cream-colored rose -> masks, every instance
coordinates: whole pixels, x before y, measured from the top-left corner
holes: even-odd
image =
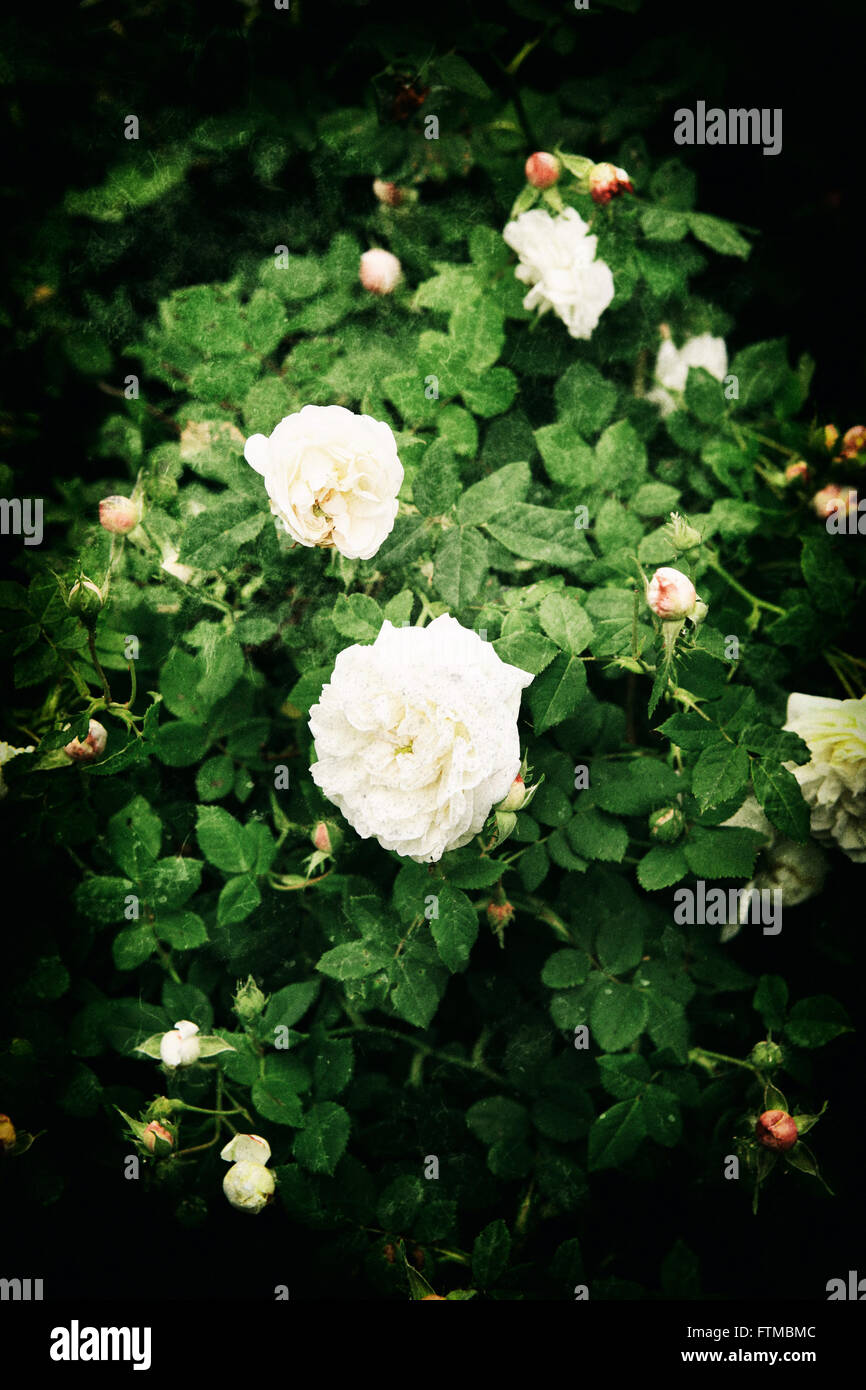
[[[508,245],[517,252],[520,262],[515,272],[517,278],[531,287],[522,304],[527,310],[538,309],[541,315],[551,309],[566,325],[571,337],[589,340],[603,312],[614,298],[614,281],[610,268],[604,261],[596,259],[597,237],[590,234],[588,225],[572,207],[567,207],[556,218],[540,208],[527,211],[506,226],[503,235]]]
[[[786,729],[799,734],[808,745],[812,756],[810,762],[801,766],[788,764],[810,806],[812,835],[824,843],[835,842],[854,862],[866,862],[866,697],[842,700],[792,693],[788,701]]]
[[[35,745],[23,747],[16,747],[5,741],[0,740],[0,800],[8,794],[8,788],[3,780],[2,767],[8,762],[20,755],[34,753]]]
[[[386,620],[373,645],[347,647],[338,655],[332,677],[309,716],[318,760],[311,768],[312,778],[363,838],[375,837],[383,847],[422,863],[438,861],[444,852],[467,844],[481,829],[492,807],[507,796],[521,765],[517,718],[522,690],[531,683],[532,675],[500,660],[490,644],[446,614],[423,628],[395,628]]]
[[[269,437],[258,433],[247,440],[243,456],[264,479],[272,511],[295,541],[307,547],[334,547],[347,558],[372,559],[393,528],[398,506],[397,497],[404,475],[393,433],[387,424],[340,407],[307,405],[299,412],[283,418]]]
[[[724,340],[706,333],[687,340],[682,348],[678,350],[669,336],[663,341],[657,357],[655,368],[655,385],[647,394],[647,399],[658,405],[662,416],[668,416],[676,410],[677,402],[671,392],[684,392],[687,383],[689,368],[703,368],[721,382],[727,373],[727,350]]]

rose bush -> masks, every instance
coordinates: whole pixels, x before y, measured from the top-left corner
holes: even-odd
[[[21,292],[27,339],[92,387],[78,440],[94,471],[54,461],[44,547],[16,547],[14,578],[0,587],[13,679],[0,742],[8,847],[35,886],[28,930],[9,933],[0,1074],[20,1209],[73,1210],[80,1182],[52,1142],[59,1117],[89,1120],[89,1160],[114,1178],[133,1139],[143,1164],[137,1211],[158,1212],[190,1243],[212,1226],[220,1252],[244,1240],[240,1211],[257,1216],[253,1255],[289,1262],[279,1276],[319,1297],[463,1295],[569,1299],[584,1281],[595,1298],[738,1292],[763,1247],[775,1250],[798,1202],[820,1229],[818,1170],[842,1161],[824,1135],[847,1102],[833,1065],[847,1057],[860,924],[839,906],[864,856],[864,649],[853,619],[866,577],[861,538],[828,530],[824,500],[852,490],[864,456],[834,400],[811,395],[812,359],[792,358],[780,324],[750,343],[727,298],[731,266],[748,283],[750,242],[738,226],[701,210],[686,152],[643,140],[644,109],[624,74],[514,104],[515,63],[483,70],[484,32],[469,46],[418,51],[418,74],[364,49],[360,95],[292,105],[291,142],[265,96],[166,139],[156,179],[129,153],[70,194],[58,216],[119,278],[110,295],[95,271],[76,301],[36,263]],[[162,217],[180,239],[197,179],[221,196],[236,178],[266,204],[248,236],[181,247],[138,290],[126,256],[141,257]],[[737,911],[690,925],[674,919],[674,890],[781,891],[784,929],[774,938]],[[772,1240],[728,1242],[746,1186],[779,1204]],[[568,41],[559,17],[541,39],[523,18],[520,43],[549,54]],[[798,1138],[829,1093],[831,1109],[811,1151]],[[786,1150],[791,1182],[777,1183],[768,1149]],[[726,1183],[722,1161],[734,1153],[744,1181]],[[782,1070],[795,1112],[768,1081]],[[745,1253],[718,1271],[726,1241]]]

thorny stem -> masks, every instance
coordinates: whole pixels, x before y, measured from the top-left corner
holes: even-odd
[[[749,1062],[702,1048],[694,1048],[689,1050],[688,1059],[702,1064],[702,1059],[710,1059],[731,1064],[749,1070],[760,1078],[762,1074],[756,1066]]]

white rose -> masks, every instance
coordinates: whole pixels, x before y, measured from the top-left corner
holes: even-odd
[[[8,788],[3,780],[2,769],[3,765],[22,754],[35,752],[35,745],[23,747],[15,747],[7,742],[0,740],[0,800],[8,794]]]
[[[842,700],[792,693],[788,701],[786,729],[799,734],[808,745],[812,756],[810,762],[801,766],[788,764],[810,806],[812,835],[824,843],[834,842],[855,862],[866,862],[866,697]]]
[[[552,308],[574,338],[589,339],[601,316],[614,297],[613,273],[605,262],[596,259],[597,237],[589,234],[589,227],[573,208],[567,207],[556,218],[540,208],[527,211],[506,226],[503,237],[517,253],[521,261],[515,272],[518,279],[532,287],[522,303],[527,310],[538,308],[541,315]]]
[[[677,401],[671,396],[670,391],[681,392],[685,390],[690,367],[703,368],[721,382],[727,373],[727,350],[724,340],[705,333],[687,340],[682,349],[677,349],[671,339],[666,339],[662,344],[657,357],[655,368],[655,378],[657,385],[647,393],[647,398],[658,405],[662,416],[670,415],[677,409]]]
[[[175,1030],[164,1033],[160,1043],[160,1057],[164,1064],[170,1067],[187,1066],[197,1061],[200,1054],[199,1027],[186,1019],[175,1023]]]
[[[272,511],[295,541],[306,546],[334,547],[347,558],[368,559],[374,556],[392,529],[397,512],[397,496],[404,477],[393,433],[387,424],[340,407],[307,405],[299,412],[283,418],[268,438],[260,433],[248,439],[243,453],[248,463],[264,478]]]
[[[249,1214],[257,1214],[267,1206],[275,1190],[275,1179],[273,1173],[261,1163],[247,1160],[243,1160],[233,1164],[223,1179],[223,1190],[232,1206]]]
[[[383,295],[392,293],[401,279],[402,271],[400,260],[392,253],[382,248],[374,248],[362,254],[359,266],[359,278],[364,288],[373,293]]]
[[[819,846],[811,843],[801,844],[781,835],[766,817],[756,798],[750,794],[735,815],[723,822],[724,826],[756,830],[764,835],[766,843],[759,855],[754,878],[745,885],[739,903],[740,921],[724,926],[720,940],[727,941],[737,934],[751,913],[751,890],[781,890],[783,909],[798,905],[819,893],[823,887],[827,866],[826,856]]]
[[[309,715],[318,760],[311,768],[313,779],[363,838],[376,837],[383,847],[422,863],[438,861],[444,852],[467,844],[481,829],[492,806],[507,796],[521,765],[517,719],[522,689],[532,682],[531,674],[503,662],[488,643],[446,614],[423,628],[395,628],[386,620],[372,646],[353,645],[338,654],[332,678]]]

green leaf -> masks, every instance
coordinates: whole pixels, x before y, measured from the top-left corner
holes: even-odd
[[[413,501],[422,513],[429,516],[439,516],[448,512],[460,494],[460,479],[453,451],[446,441],[440,438],[429,445],[425,451],[412,485]]]
[[[635,1053],[604,1055],[597,1058],[602,1083],[606,1090],[618,1100],[628,1100],[640,1094],[651,1080],[651,1069],[645,1058]]]
[[[217,906],[217,921],[220,926],[234,925],[245,920],[261,904],[261,893],[254,879],[249,874],[243,873],[228,879],[220,893]]]
[[[682,1133],[682,1120],[677,1097],[670,1090],[658,1085],[650,1085],[643,1090],[640,1097],[640,1102],[648,1136],[664,1147],[673,1148],[680,1140]]]
[[[133,892],[133,883],[125,878],[102,876],[92,876],[83,880],[75,889],[73,896],[77,911],[83,916],[91,919],[96,923],[104,925],[117,923],[124,918],[125,898]]]
[[[645,517],[664,516],[677,506],[681,490],[670,485],[658,482],[649,482],[639,487],[630,502],[631,509],[639,515]]]
[[[296,1066],[294,1059],[277,1054],[264,1058],[264,1074],[254,1081],[251,1092],[252,1103],[257,1112],[272,1123],[300,1129],[304,1122],[303,1107],[298,1093],[299,1089],[304,1089],[304,1075]]]
[[[448,977],[444,969],[433,964],[425,957],[407,950],[391,962],[389,973],[393,982],[391,1003],[400,1017],[417,1027],[426,1029],[434,1017]]]
[[[506,465],[466,490],[459,499],[457,510],[458,521],[462,524],[482,524],[524,500],[528,490],[531,478],[529,465],[523,461]]]
[[[489,418],[507,412],[518,393],[518,381],[511,369],[501,366],[496,366],[486,370],[483,375],[462,383],[461,389],[464,400],[471,411],[482,418]]]
[[[810,832],[810,808],[804,798],[798,780],[786,767],[766,756],[752,763],[752,778],[755,796],[768,818],[782,834],[803,844],[808,840]]]
[[[645,815],[657,807],[675,799],[684,787],[674,768],[653,757],[637,757],[620,764],[612,764],[598,768],[598,774],[593,772],[593,797],[595,805],[604,810],[620,815]]]
[[[747,793],[750,776],[750,760],[745,748],[720,737],[717,742],[704,748],[694,767],[692,781],[692,790],[700,805],[702,812],[737,798],[741,801]]]
[[[159,854],[162,836],[162,827],[160,819],[143,797],[137,796],[109,820],[107,828],[107,843],[109,851],[120,869],[131,878],[136,879],[141,871],[152,867]]]
[[[507,1097],[495,1096],[476,1102],[466,1111],[466,1123],[471,1132],[484,1144],[491,1145],[501,1142],[511,1142],[522,1140],[529,1131],[529,1116],[525,1106]]]
[[[155,750],[158,758],[170,767],[185,767],[200,762],[206,752],[210,739],[207,728],[202,726],[184,721],[173,721],[159,726],[155,741]]]
[[[612,974],[621,974],[637,965],[640,961],[643,950],[643,933],[640,921],[634,918],[617,915],[612,915],[604,920],[598,931],[596,941],[596,951],[601,964],[605,970]]]
[[[198,806],[196,832],[199,846],[208,862],[227,873],[238,874],[253,868],[255,861],[255,851],[251,839],[245,835],[245,827],[223,808],[212,806]]]
[[[696,238],[720,254],[746,259],[752,248],[731,223],[709,215],[695,212],[688,212],[685,216],[690,230]]]
[[[575,362],[570,365],[557,381],[554,390],[557,409],[570,429],[579,436],[590,436],[598,433],[608,421],[616,408],[618,394],[616,386],[611,382],[592,364],[584,362]]]
[[[538,633],[530,631],[523,631],[503,637],[493,643],[494,650],[501,659],[507,663],[534,675],[541,674],[556,656],[558,650],[557,645]]]
[[[332,1101],[314,1103],[305,1118],[305,1127],[296,1137],[293,1150],[294,1156],[301,1165],[313,1172],[332,1174],[345,1150],[351,1129],[350,1116],[343,1107]]]
[[[646,449],[634,428],[627,420],[614,423],[606,429],[599,440],[595,450],[598,472],[606,490],[613,490],[619,484],[634,485],[646,471],[647,461]]]
[[[135,969],[146,961],[156,949],[156,944],[153,931],[148,923],[137,927],[127,928],[120,932],[115,938],[112,945],[112,956],[117,969],[124,971]]]
[[[433,578],[436,590],[450,607],[461,611],[476,599],[488,569],[488,547],[482,535],[473,527],[460,526],[449,529],[436,549]]]
[[[580,985],[585,981],[591,967],[591,961],[586,952],[566,948],[554,952],[546,961],[541,973],[542,982],[547,986],[554,989],[568,988]]]
[[[853,1031],[848,1014],[839,1001],[827,995],[818,995],[801,1000],[791,1008],[785,1030],[786,1034],[796,1045],[807,1048],[821,1047],[841,1034]]]
[[[511,1248],[511,1237],[504,1220],[498,1219],[488,1225],[475,1240],[472,1253],[472,1273],[474,1282],[482,1288],[492,1288],[503,1274],[508,1264]]]
[[[652,240],[657,240],[666,242],[679,241],[684,237],[689,229],[689,221],[686,213],[655,205],[650,205],[642,209],[640,216],[641,227],[645,236]]]
[[[591,1171],[620,1167],[632,1157],[646,1133],[645,1119],[639,1097],[621,1101],[597,1117],[590,1131],[588,1145],[588,1166]]]
[[[788,985],[782,977],[774,975],[761,975],[753,999],[753,1007],[761,1014],[767,1029],[780,1030],[784,1024],[788,999]]]
[[[389,963],[390,956],[387,950],[377,948],[368,941],[356,941],[341,944],[324,953],[317,962],[316,969],[331,978],[341,981],[360,979],[377,972]]]
[[[431,919],[430,926],[441,960],[452,973],[465,970],[478,933],[478,915],[467,895],[447,882],[439,886],[438,897],[438,915]]]
[[[276,992],[269,1000],[263,1020],[264,1031],[271,1034],[277,1026],[293,1027],[303,1016],[318,994],[321,982],[317,979],[289,984]]]
[[[579,658],[562,653],[534,683],[529,689],[527,701],[533,717],[535,732],[539,735],[574,714],[586,693],[586,673],[583,661]]]
[[[500,355],[505,342],[504,315],[501,308],[491,299],[483,298],[475,303],[461,303],[452,312],[449,323],[449,331],[458,341],[473,371],[477,373],[485,372],[487,368],[492,367]]]
[[[192,912],[182,911],[159,916],[152,927],[159,940],[167,942],[173,949],[186,950],[205,944],[208,939],[207,929],[201,917]]]
[[[340,634],[354,642],[366,642],[374,640],[382,626],[383,618],[382,611],[375,599],[361,593],[354,593],[350,595],[339,594],[330,615],[332,621]]]
[[[507,513],[486,524],[488,532],[507,549],[521,557],[554,566],[573,568],[592,557],[582,529],[575,527],[575,519],[572,513],[528,504],[514,504]]]
[[[196,776],[196,789],[199,800],[203,802],[215,801],[225,796],[232,790],[235,774],[234,764],[231,758],[225,755],[217,755],[203,763]]]
[[[681,847],[676,845],[656,845],[641,860],[637,868],[637,878],[642,887],[650,891],[654,891],[673,885],[689,873],[689,866]]]
[[[491,98],[492,94],[486,83],[471,65],[457,53],[448,53],[436,58],[436,68],[438,75],[445,84],[478,100],[487,101]]]
[[[724,418],[726,407],[723,383],[705,369],[693,366],[689,368],[684,396],[686,408],[703,424],[718,425]]]
[[[645,995],[631,987],[614,981],[609,981],[599,988],[590,1007],[590,1029],[599,1046],[606,1052],[619,1052],[640,1036],[647,1024],[649,1008]]]
[[[628,847],[628,832],[622,823],[603,812],[590,807],[579,809],[577,814],[569,823],[565,831],[570,846],[577,855],[583,858],[620,863]]]
[[[544,631],[559,647],[575,656],[585,650],[593,636],[593,626],[577,595],[566,590],[546,595],[539,608],[539,618]]]
[[[730,877],[749,879],[752,874],[756,855],[765,842],[765,837],[760,832],[730,827],[708,828],[693,825],[683,846],[683,852],[690,869],[698,878],[711,879]]]
[[[140,872],[139,883],[141,893],[148,905],[156,912],[171,912],[182,906],[200,886],[202,869],[201,860],[183,858],[179,856],[169,856],[158,861],[151,869]]]

